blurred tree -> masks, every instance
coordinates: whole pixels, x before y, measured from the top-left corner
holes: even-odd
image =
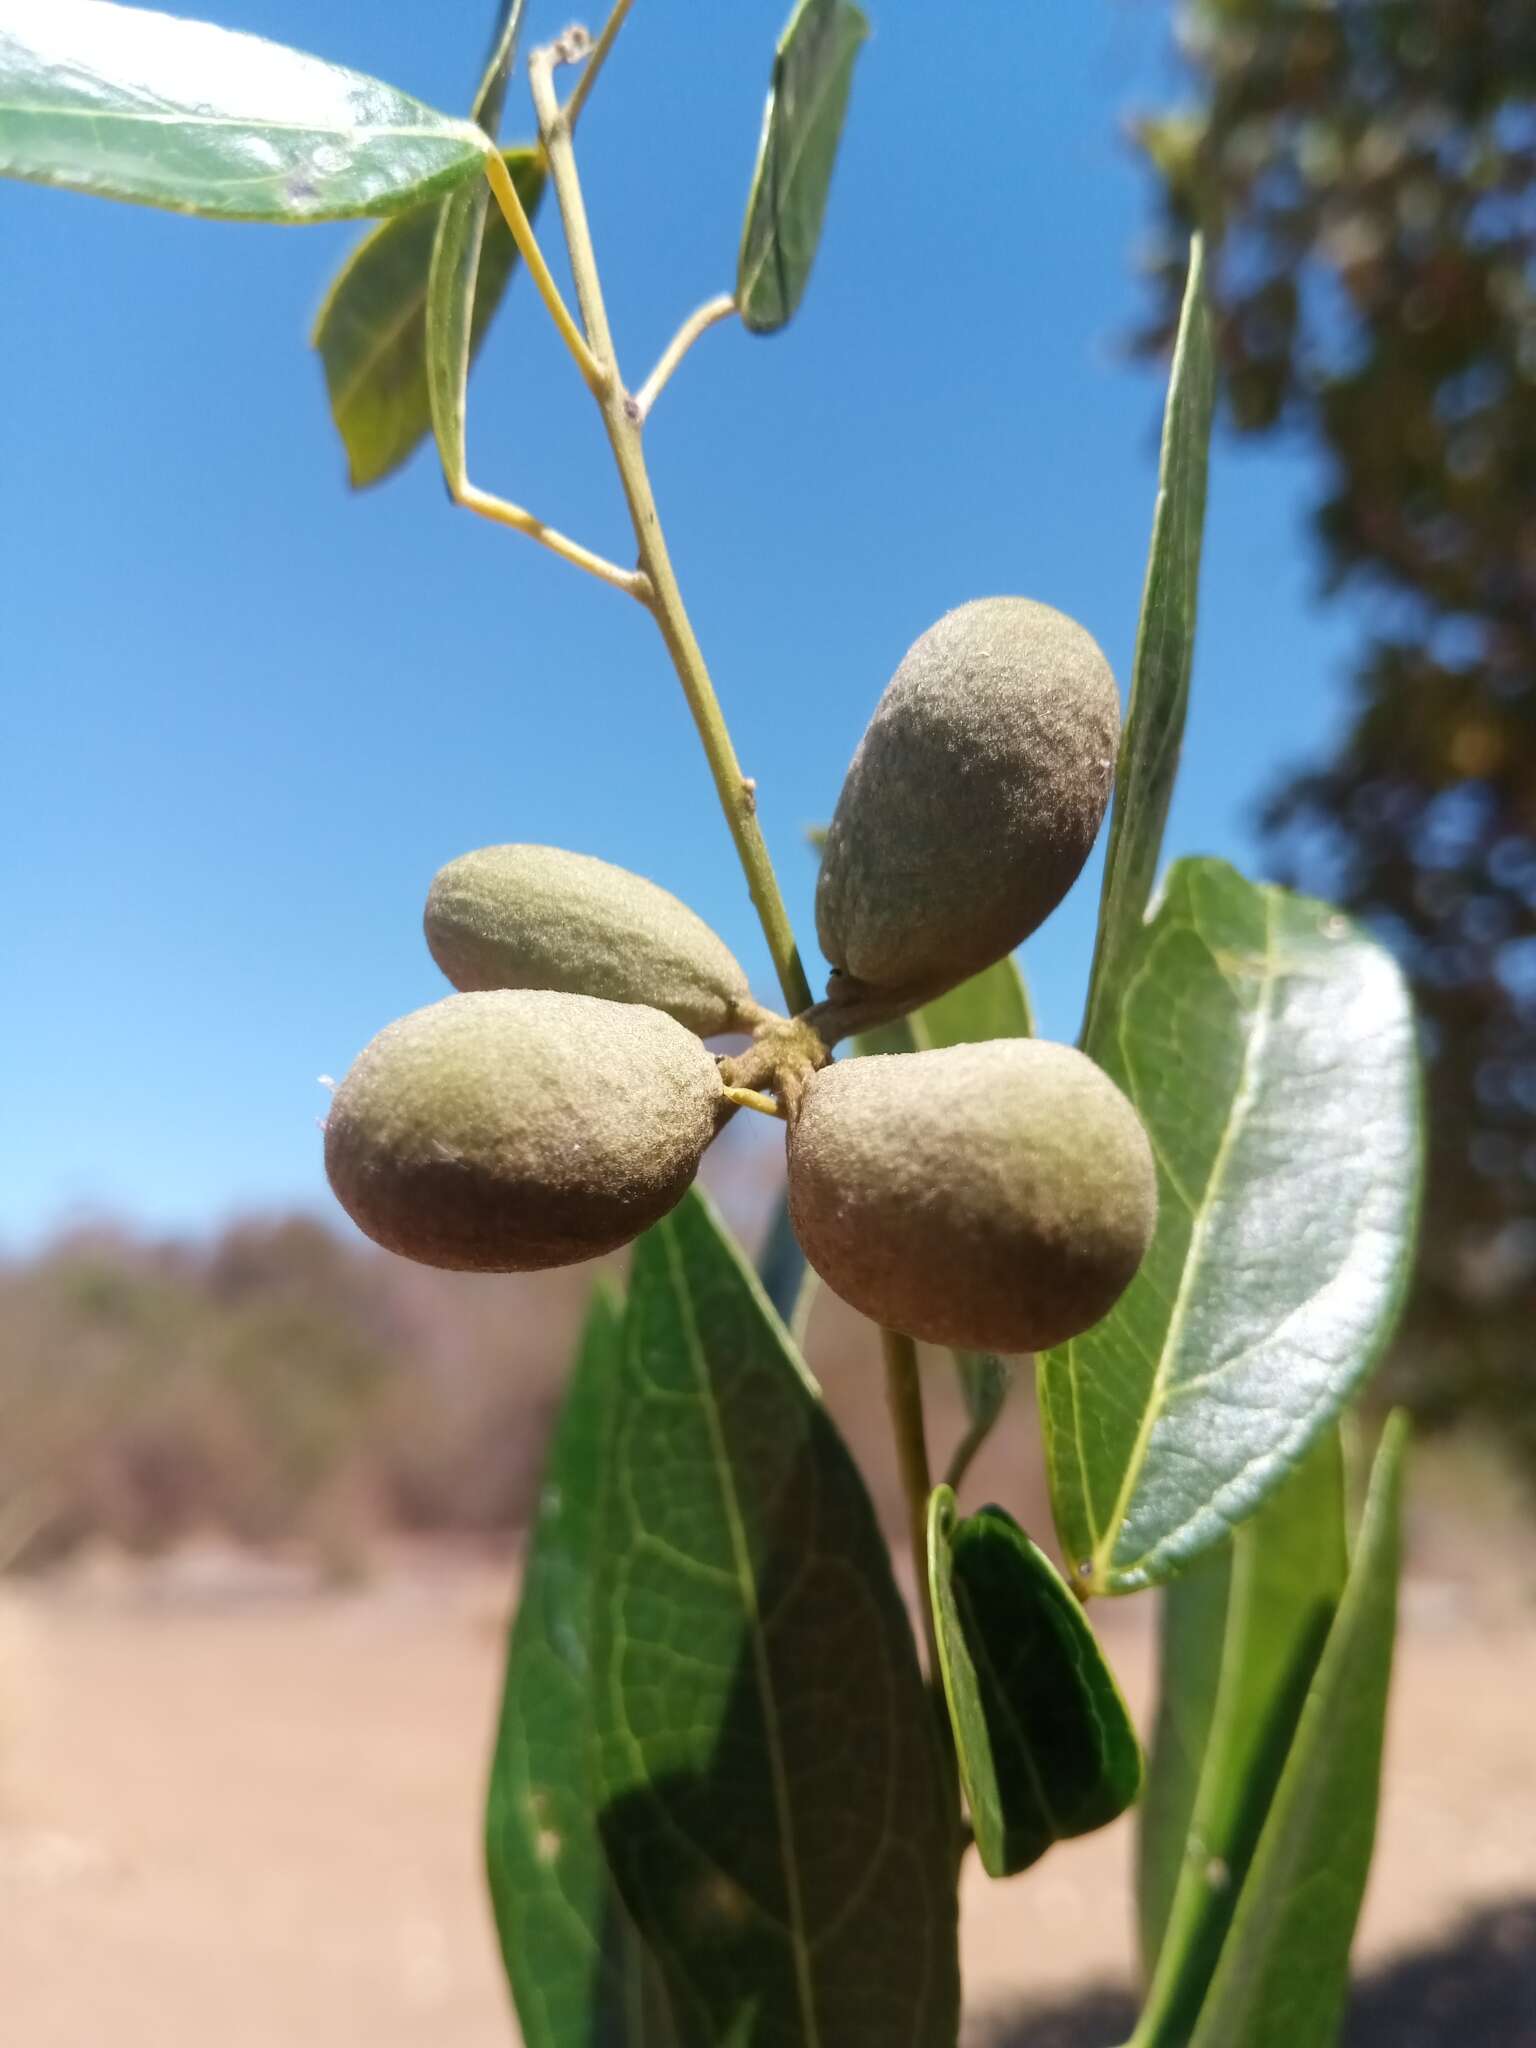
[[[1176,315],[1189,224],[1201,219],[1216,242],[1215,293],[1228,412],[1241,432],[1299,431],[1320,453],[1324,486],[1315,521],[1328,591],[1358,593],[1367,619],[1347,726],[1333,753],[1272,792],[1263,817],[1280,874],[1352,906],[1396,945],[1419,991],[1430,1057],[1431,1170],[1418,1284],[1394,1367],[1396,1386],[1430,1420],[1474,1409],[1518,1434],[1536,1466],[1536,0],[1182,0],[1177,27],[1194,90],[1191,105],[1135,125],[1160,184],[1165,235],[1151,256],[1157,305],[1145,342],[1166,344]]]

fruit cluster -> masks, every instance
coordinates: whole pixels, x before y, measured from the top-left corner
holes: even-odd
[[[337,1091],[326,1127],[326,1172],[347,1213],[379,1244],[427,1264],[491,1272],[572,1264],[623,1245],[669,1211],[692,1182],[703,1153],[739,1101],[773,1098],[786,1120],[791,1218],[809,1262],[836,1292],[881,1324],[928,1341],[1007,1353],[1039,1349],[1073,1337],[1105,1315],[1138,1267],[1156,1219],[1156,1178],[1146,1137],[1131,1105],[1092,1062],[1069,1046],[1016,1039],[833,1063],[840,1039],[911,1010],[1007,955],[1054,910],[1084,864],[1108,804],[1120,721],[1115,681],[1092,636],[1057,611],[1025,599],[988,599],[951,611],[913,645],[890,682],[854,756],[827,835],[817,897],[818,936],[833,967],[826,1000],[794,1020],[761,1008],[731,950],[691,910],[652,882],[587,856],[530,844],[485,848],[449,863],[432,882],[424,919],[429,950],[458,992],[389,1026],[362,1052]],[[750,1033],[744,1055],[715,1057],[703,1040]]]

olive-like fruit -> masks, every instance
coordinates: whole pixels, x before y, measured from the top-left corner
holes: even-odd
[[[887,687],[854,756],[826,836],[816,901],[820,946],[837,971],[828,990],[834,999],[852,983],[918,1000],[944,991],[1005,956],[1049,916],[1075,880],[1099,830],[1112,786],[1121,712],[1114,676],[1092,635],[1061,612],[1024,598],[990,598],[965,604],[944,616],[912,645]]]
[[[626,1003],[641,1003],[665,1012],[702,1037],[751,1030],[766,1014],[752,999],[744,971],[722,939],[678,898],[637,874],[590,856],[537,844],[491,846],[463,855],[440,869],[430,888],[423,922],[430,952],[450,982],[461,991],[516,988],[561,990]]]
[[[1133,1107],[1096,1065],[1073,1048],[1036,1040],[1001,1040],[904,1055],[867,1056],[840,1062],[813,1076],[803,1093],[787,1139],[792,1224],[809,1262],[836,1293],[883,1326],[935,1343],[1007,1354],[1045,1349],[1079,1334],[1106,1315],[1133,1276],[1151,1239],[1157,1208],[1156,1176],[1147,1138]]]
[[[491,991],[451,995],[388,1026],[360,1054],[336,1091],[325,1128],[325,1163],[333,1191],[355,1223],[378,1244],[427,1265],[475,1271],[526,1271],[577,1263],[627,1242],[668,1212],[687,1190],[721,1117],[724,1096],[716,1062],[696,1037],[661,1011],[557,991]]]

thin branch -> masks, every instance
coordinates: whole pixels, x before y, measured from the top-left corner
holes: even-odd
[[[699,307],[683,324],[636,395],[635,404],[642,423],[646,420],[658,396],[694,343],[713,326],[734,315],[737,309],[733,294],[720,294]]]
[[[604,383],[594,386],[633,524],[640,564],[650,581],[649,604],[681,682],[790,1013],[810,1007],[809,987],[758,818],[755,785],[744,776],[671,565],[644,458],[640,419],[622,384],[605,307],[566,113],[561,109],[552,79],[557,53],[547,48],[530,55],[529,73],[540,130],[564,226],[576,293],[592,353],[603,367]]]
[[[573,128],[633,4],[633,0],[616,0],[610,16],[587,57],[583,71],[572,92],[566,108],[566,117]]]
[[[927,1541],[928,1504],[932,1487],[916,1345],[910,1337],[882,1328],[881,1337],[885,1364],[887,1400],[892,1422],[901,1480],[908,1512],[909,1534],[916,1585],[916,1595],[923,1622],[930,1678],[937,1684],[939,1669],[934,1618],[928,1582]]]
[[[454,502],[487,519],[530,537],[563,559],[649,605],[651,592],[649,580],[642,571],[626,570],[553,529],[521,507],[483,491],[467,482],[450,489]]]
[[[521,255],[556,326],[593,393],[601,395],[607,384],[607,373],[587,343],[570,312],[547,265],[501,153],[493,150],[484,159],[486,177]]]

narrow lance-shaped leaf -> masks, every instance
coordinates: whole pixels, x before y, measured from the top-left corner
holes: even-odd
[[[1144,1962],[1151,1980],[1135,2048],[1175,2048],[1188,2040],[1225,1937],[1347,1577],[1345,1482],[1340,1431],[1335,1427],[1233,1539],[1164,1590],[1158,1722],[1141,1816],[1138,1891]]]
[[[610,1482],[592,1589],[597,1713],[596,1787],[609,1863],[626,1903],[662,1966],[684,2048],[797,2042],[812,2048],[954,2048],[958,2002],[954,1870],[958,1823],[910,1630],[868,1496],[785,1332],[703,1198],[695,1192],[636,1246],[621,1377],[613,1397]]]
[[[978,1853],[989,1876],[1002,1877],[1027,1869],[1055,1842],[1088,1832],[1118,1817],[1137,1797],[1143,1771],[1140,1749],[1121,1696],[1080,1605],[1047,1558],[1003,1510],[994,1506],[958,1520],[953,1491],[940,1486],[931,1497],[928,1522],[928,1568],[943,1685]]]
[[[488,209],[489,188],[480,180],[383,225],[361,241],[334,280],[311,337],[323,361],[334,420],[348,452],[350,483],[357,489],[385,479],[404,463],[433,427],[433,397],[429,384],[427,335],[430,274],[440,230],[447,223],[436,319],[446,324],[440,345],[445,378],[441,400],[457,477],[463,477],[463,384],[518,263],[518,248],[499,209]],[[492,137],[498,129],[526,0],[504,0],[470,116]],[[547,177],[542,151],[532,145],[503,152],[511,178],[530,220],[537,211]]]
[[[374,79],[252,35],[104,0],[46,0],[0,20],[0,174],[214,218],[291,223],[391,213],[479,175],[487,140],[472,123],[447,116]]]
[[[1129,711],[1118,758],[1115,796],[1084,1029],[1084,1047],[1097,1058],[1102,1037],[1112,1030],[1129,952],[1135,944],[1152,890],[1183,739],[1194,645],[1210,441],[1216,382],[1203,239],[1197,234],[1191,244],[1189,270],[1166,403],[1156,509],[1133,666]]]
[[[526,2048],[672,2048],[673,2036],[658,1976],[610,1881],[587,1782],[593,1710],[590,1656],[592,1563],[601,1512],[607,1418],[622,1353],[622,1311],[616,1293],[598,1288],[551,1444],[512,1634],[488,1800],[486,1846],[493,1910]]]
[[[434,201],[379,225],[358,244],[337,276],[317,318],[312,341],[322,358],[334,421],[347,450],[350,482],[358,489],[382,480],[399,468],[432,430],[432,412],[427,377],[426,319],[429,270],[443,204]],[[485,213],[467,356],[471,366],[519,262],[517,246],[498,208]],[[503,152],[510,174],[530,219],[535,218],[546,185],[542,153],[528,145]],[[468,186],[458,198],[479,196]]]
[[[1039,1362],[1053,1506],[1063,1544],[1088,1592],[1126,1592],[1170,1576],[1255,1511],[1330,1424],[1369,1370],[1392,1326],[1408,1271],[1419,1175],[1418,1077],[1412,1014],[1400,972],[1388,954],[1329,906],[1245,880],[1220,861],[1180,862],[1158,913],[1131,954],[1115,1029],[1096,1051],[1139,1111],[1157,1157],[1160,1209],[1154,1241],[1138,1274],[1106,1320]]]
[[[757,333],[771,333],[788,324],[803,297],[819,242],[834,163],[846,113],[855,61],[869,30],[866,15],[850,0],[798,0],[778,46],[738,261],[736,302],[745,326]]]
[[[1407,1437],[1406,1417],[1391,1419],[1378,1454],[1345,1592],[1316,1672],[1190,2048],[1296,2048],[1329,2048],[1338,2035],[1347,1995],[1349,1955],[1374,1847],[1384,1730],[1396,1624],[1402,1459]]]

